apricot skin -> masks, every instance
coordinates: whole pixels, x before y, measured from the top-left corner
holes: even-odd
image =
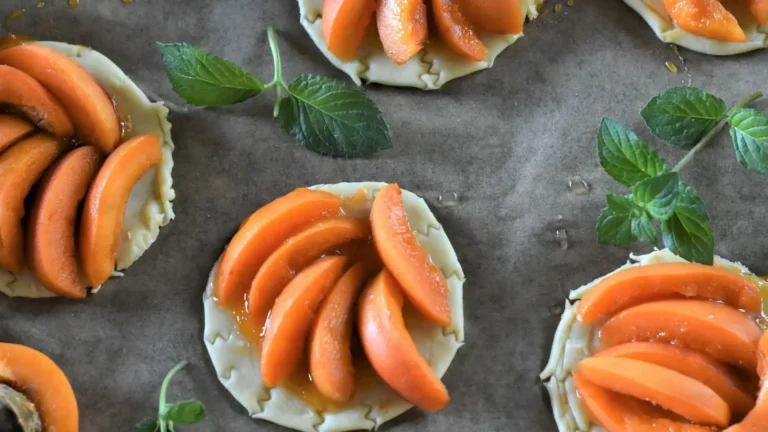
[[[473,24],[468,19],[460,7],[459,0],[432,0],[432,9],[437,27],[442,40],[453,52],[466,59],[477,62],[482,61],[487,57],[487,48],[480,39]]]
[[[690,33],[710,39],[728,42],[747,42],[747,37],[734,15],[725,8],[720,0],[664,0],[665,8],[678,27]]]
[[[367,29],[376,11],[377,5],[376,0],[325,0],[322,17],[322,30],[328,49],[339,58],[346,61],[354,59],[357,54],[362,43]]]
[[[8,105],[15,111],[23,114],[34,124],[56,136],[61,137],[72,136],[74,132],[73,125],[65,109],[55,97],[31,76],[10,66],[0,65],[0,104]]]
[[[0,153],[15,143],[35,130],[34,126],[27,121],[19,117],[11,115],[0,115]]]
[[[524,18],[518,0],[462,0],[460,4],[462,10],[467,16],[472,23],[490,32],[498,34],[517,34],[522,32]]]
[[[428,35],[427,26],[427,10],[423,0],[381,0],[376,17],[379,36],[387,55],[397,64],[403,64],[423,49]]]

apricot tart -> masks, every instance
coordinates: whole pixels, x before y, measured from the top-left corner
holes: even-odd
[[[89,287],[97,289],[117,270],[125,269],[137,260],[155,240],[160,228],[173,218],[171,201],[174,197],[171,177],[173,144],[166,109],[159,103],[154,103],[109,59],[89,48],[54,42],[4,43],[0,55],[0,103],[9,108],[0,117],[0,291],[9,296],[35,297],[62,296],[76,299],[86,297]]]
[[[244,221],[213,269],[203,298],[205,319],[204,341],[220,381],[252,416],[302,431],[340,431],[375,428],[415,406],[428,411],[441,410],[449,401],[449,393],[440,380],[464,340],[462,300],[463,273],[448,238],[423,200],[391,183],[343,183],[296,190],[264,206]]]
[[[748,271],[744,266],[716,257],[714,266],[688,263],[666,250],[637,257],[618,270],[572,292],[556,332],[549,362],[540,376],[549,392],[559,431],[596,431],[621,432],[630,430],[703,432],[707,431],[748,432],[763,430],[768,419],[768,336],[764,334],[764,310],[765,282]]]

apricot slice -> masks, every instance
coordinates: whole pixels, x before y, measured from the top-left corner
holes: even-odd
[[[768,334],[764,334],[759,343],[757,352],[758,366],[758,373],[762,379],[761,388],[756,405],[740,423],[732,426],[724,431],[727,432],[760,432],[765,431],[768,420]]]
[[[328,192],[305,189],[297,189],[284,196],[279,198],[264,206],[254,213],[244,222],[227,247],[219,265],[215,280],[216,298],[224,305],[230,305],[238,298],[242,299],[262,264],[286,239],[300,230],[321,219],[337,216],[341,210],[342,198]]]
[[[69,145],[47,134],[39,133],[16,143],[0,156],[0,267],[17,274],[23,270],[24,264],[24,236],[21,222],[25,213],[24,202],[25,198],[33,186],[42,175],[46,169]]]
[[[340,256],[329,256],[319,260],[300,272],[285,288],[276,301],[270,315],[262,348],[261,369],[265,384],[270,387],[278,386],[291,376],[303,355],[307,335],[310,330],[317,309],[342,275],[348,258]]]
[[[72,151],[54,164],[40,183],[29,221],[28,258],[30,267],[37,278],[48,290],[56,294],[75,299],[80,299],[86,297],[86,288],[80,278],[75,245],[75,227],[79,206],[88,190],[101,165],[102,159],[98,150],[90,145]]]
[[[30,75],[12,67],[0,65],[0,104],[8,105],[14,110],[24,115],[41,128],[59,137],[71,136],[74,132],[72,123],[64,108],[55,97]]]
[[[419,352],[406,327],[402,313],[404,302],[403,293],[397,281],[388,270],[384,269],[366,287],[359,301],[358,330],[368,360],[381,378],[406,401],[427,411],[437,411],[446,406],[450,399],[446,388]]]
[[[108,96],[91,75],[73,59],[53,49],[34,44],[24,44],[0,51],[0,63],[21,70],[36,80],[46,88],[60,101],[73,123],[77,136],[86,143],[93,145],[108,154],[118,145],[121,137],[121,130],[117,114]]]
[[[465,13],[470,22],[490,32],[500,34],[515,34],[522,33],[524,19],[520,5],[518,0],[460,0],[461,11]]]
[[[588,292],[580,302],[577,311],[580,321],[586,324],[590,324],[601,318],[610,316],[622,310],[645,302],[663,299],[678,294],[688,297],[700,297],[720,301],[739,309],[743,309],[749,312],[761,312],[762,302],[759,289],[749,280],[734,272],[718,267],[688,263],[661,263],[649,265],[632,267],[607,276]]]
[[[472,23],[465,15],[459,4],[459,0],[432,0],[432,8],[436,25],[442,41],[455,53],[469,60],[476,61],[483,61],[487,55],[487,48],[480,39]]]
[[[696,425],[686,422],[680,422],[654,415],[653,409],[648,403],[608,390],[585,379],[579,369],[574,369],[573,374],[574,382],[581,402],[594,419],[598,423],[609,432],[667,432],[671,431],[680,432],[713,432],[710,427]]]
[[[397,184],[389,184],[380,190],[374,201],[370,216],[375,246],[383,262],[399,283],[409,300],[419,312],[432,321],[443,326],[449,326],[451,322],[451,312],[448,299],[449,291],[447,280],[431,260],[428,254],[419,244],[414,233],[410,228],[403,204],[401,190]]]
[[[346,61],[355,58],[363,41],[366,30],[372,19],[377,7],[377,0],[324,0],[322,16],[322,26],[323,36],[329,50],[339,58]]]
[[[759,26],[768,25],[768,0],[747,0],[749,5],[750,12],[757,22]]]
[[[85,276],[92,287],[103,285],[113,272],[122,230],[125,210],[131,190],[145,173],[160,163],[162,159],[161,141],[159,135],[149,134],[132,138],[120,146],[108,157],[96,176],[88,192],[83,209],[79,237],[80,256]]]
[[[10,115],[0,115],[0,153],[19,140],[35,130],[34,126],[27,121],[19,117]]]
[[[369,236],[370,230],[367,224],[359,220],[346,217],[339,217],[318,222],[285,241],[263,264],[254,278],[250,290],[248,301],[249,312],[255,316],[258,321],[263,320],[279,295],[296,272],[302,269],[327,252],[354,239],[361,239]]]
[[[734,15],[725,8],[720,0],[664,0],[665,8],[677,26],[686,31],[696,35],[711,39],[729,42],[747,42],[747,37]]]
[[[380,0],[377,12],[377,25],[379,36],[386,54],[397,64],[403,64],[423,49],[428,34],[427,17],[427,11],[424,0]]]
[[[34,403],[40,417],[45,432],[78,432],[78,426],[79,420],[77,402],[72,388],[67,378],[63,372],[50,358],[38,351],[24,346],[6,343],[0,343],[0,382],[9,384],[9,386],[22,393]]]
[[[745,414],[754,406],[755,400],[744,387],[738,379],[728,368],[711,358],[696,351],[673,345],[642,342],[636,342],[620,345],[598,352],[594,357],[619,357],[648,362],[675,371],[698,381],[715,391],[729,406],[734,413]]]
[[[608,347],[635,341],[647,341],[671,343],[703,352],[717,360],[751,369],[755,369],[756,363],[755,350],[762,334],[760,328],[746,315],[728,306],[714,302],[698,300],[666,300],[639,305],[621,312],[603,325],[600,334],[600,340],[603,345]]]

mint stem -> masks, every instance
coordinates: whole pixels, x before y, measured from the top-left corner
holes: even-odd
[[[182,361],[173,367],[168,373],[162,383],[160,391],[159,400],[159,406],[158,419],[160,426],[161,432],[168,432],[167,426],[167,422],[160,418],[166,407],[166,396],[167,390],[171,380],[175,374],[189,363],[186,361]]]
[[[672,170],[674,172],[678,172],[690,162],[696,154],[703,149],[720,130],[724,127],[728,120],[728,117],[736,110],[742,108],[760,98],[763,97],[763,93],[757,92],[739,101],[728,113],[725,118],[721,120],[678,162]]]
[[[279,114],[279,108],[282,97],[282,89],[285,85],[282,78],[281,61],[276,32],[273,27],[268,27],[268,38],[273,59],[274,67],[274,76],[272,82],[267,85],[267,88],[275,86],[276,99],[273,114],[276,119]]]

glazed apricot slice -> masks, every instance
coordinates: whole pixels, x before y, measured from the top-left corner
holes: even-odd
[[[346,61],[355,58],[363,41],[367,29],[376,11],[377,5],[377,0],[325,0],[322,15],[322,31],[329,51],[341,59]]]
[[[386,53],[396,64],[403,64],[423,49],[428,34],[427,27],[427,11],[424,0],[381,0],[376,14],[378,33]]]
[[[747,0],[749,5],[749,9],[752,15],[757,22],[759,26],[768,25],[768,0]]]
[[[405,325],[402,313],[404,302],[403,292],[397,281],[388,270],[384,269],[366,287],[359,301],[358,330],[368,360],[381,378],[406,401],[427,411],[437,411],[443,408],[450,400],[447,390],[426,361],[420,354]]]
[[[21,70],[39,82],[61,102],[74,125],[77,136],[86,143],[95,146],[105,153],[110,153],[119,143],[121,131],[117,114],[108,96],[91,75],[73,59],[53,49],[34,44],[24,44],[0,51],[0,63]]]
[[[758,364],[758,374],[760,375],[762,384],[756,405],[741,422],[725,430],[725,432],[760,432],[764,431],[768,422],[768,334],[765,334],[761,339],[758,346],[757,356]]]
[[[762,305],[759,289],[749,280],[734,272],[718,267],[689,263],[660,263],[651,265],[630,267],[603,278],[580,302],[577,311],[580,321],[586,324],[590,324],[601,318],[610,316],[622,310],[645,302],[663,299],[675,295],[682,295],[686,297],[700,297],[720,301],[739,309],[743,309],[749,312],[760,312]]]
[[[144,174],[161,163],[162,157],[161,141],[159,135],[149,134],[130,139],[115,150],[107,159],[99,171],[88,192],[83,209],[79,237],[80,256],[85,276],[92,287],[99,287],[110,277],[113,271],[123,226],[124,214],[131,190]]]
[[[244,222],[227,247],[218,268],[215,281],[216,297],[223,305],[231,305],[236,299],[242,299],[247,292],[256,274],[264,262],[287,238],[317,221],[326,218],[338,216],[341,209],[342,198],[328,192],[306,189],[298,189],[269,203],[254,213]]]
[[[249,312],[260,322],[265,319],[269,310],[294,274],[334,248],[356,239],[362,239],[369,236],[370,230],[367,224],[360,220],[346,217],[339,217],[318,222],[285,241],[263,264],[254,278],[250,289],[248,301]]]
[[[329,256],[319,260],[300,272],[285,288],[276,301],[270,315],[262,348],[261,369],[265,384],[270,387],[278,386],[291,376],[302,358],[307,335],[310,330],[316,310],[340,278],[347,262],[347,258],[340,256]]]
[[[747,37],[734,15],[725,8],[720,0],[664,0],[665,8],[674,22],[682,29],[693,34],[710,39],[729,42],[747,42]]]
[[[0,65],[0,104],[8,105],[15,111],[24,115],[41,128],[59,137],[73,136],[74,131],[72,123],[64,108],[55,97],[30,75],[12,67]]]
[[[0,156],[0,267],[18,275],[24,268],[24,238],[22,224],[22,219],[25,213],[24,202],[25,198],[33,186],[59,154],[69,147],[66,143],[47,134],[39,133],[16,143]]]
[[[671,343],[703,352],[717,360],[751,369],[756,367],[756,348],[762,334],[760,328],[746,315],[728,306],[714,302],[697,300],[666,300],[642,304],[623,311],[604,324],[600,333],[600,340],[603,345],[609,347],[629,342],[644,341]]]
[[[79,419],[77,402],[71,385],[64,373],[50,358],[36,350],[20,345],[5,343],[0,343],[0,383],[6,383],[17,391],[21,392],[34,403],[40,417],[44,432],[78,432]]]
[[[598,352],[594,357],[618,357],[632,359],[654,364],[680,373],[698,381],[715,391],[729,406],[734,413],[744,414],[751,410],[755,402],[754,398],[743,386],[738,378],[728,368],[711,358],[696,351],[673,345],[644,342],[637,342],[620,345]]]
[[[524,19],[520,5],[518,0],[460,0],[461,11],[465,13],[470,22],[490,32],[500,34],[515,34],[522,33]]]
[[[473,25],[466,16],[460,7],[459,0],[432,0],[432,7],[435,21],[441,40],[455,53],[469,60],[476,61],[483,61],[487,55],[487,48],[480,39]]]
[[[12,145],[35,130],[34,126],[27,121],[19,117],[10,115],[0,115],[0,153]]]
[[[85,146],[72,151],[58,161],[48,171],[38,187],[37,195],[30,215],[28,237],[28,259],[30,267],[37,278],[49,291],[59,295],[75,299],[80,299],[86,297],[86,288],[80,278],[75,241],[75,230],[79,207],[100,167],[102,160],[100,153],[95,147]]]
[[[410,301],[419,312],[432,321],[443,326],[448,326],[451,322],[451,312],[448,299],[449,291],[447,280],[431,260],[428,254],[419,244],[414,233],[410,228],[403,204],[401,191],[398,185],[391,184],[381,188],[374,201],[370,216],[375,246],[383,262],[399,283]]]

